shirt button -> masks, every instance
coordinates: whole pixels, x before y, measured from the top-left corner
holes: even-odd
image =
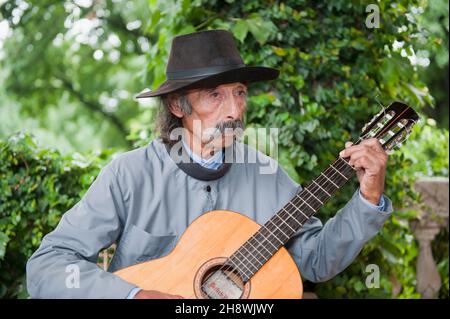
[[[211,191],[211,186],[209,185],[206,186],[206,191],[209,192]]]

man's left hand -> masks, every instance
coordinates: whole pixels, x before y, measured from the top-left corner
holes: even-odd
[[[378,139],[374,138],[363,140],[363,141],[357,145],[352,145],[351,141],[345,143],[346,149],[341,151],[339,155],[343,158],[350,157],[349,164],[355,168],[360,185],[360,190],[363,197],[373,204],[378,205],[384,190],[385,178],[388,155],[384,150]]]

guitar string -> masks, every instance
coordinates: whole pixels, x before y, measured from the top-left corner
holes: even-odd
[[[347,169],[350,167],[347,162],[338,164],[340,166],[335,166],[338,160],[336,160],[324,171],[326,175],[329,170],[333,170],[333,174],[324,176],[321,175],[313,181],[317,186],[312,182],[303,189],[297,194],[276,214],[265,224],[260,229],[259,235],[264,238],[261,241],[256,238],[257,232],[242,247],[249,253],[243,253],[240,248],[238,252],[251,264],[247,267],[244,261],[237,254],[233,254],[230,258],[236,256],[239,265],[232,259],[234,266],[241,269],[240,263],[249,270],[251,276],[255,273],[249,266],[253,266],[257,272],[259,268],[252,264],[251,258],[257,261],[261,266],[277,252],[291,237],[295,232],[302,228],[305,223],[312,217],[328,198],[324,198],[316,192],[320,189],[333,193],[344,185],[337,185],[327,179],[336,177],[345,178],[345,182],[349,179],[339,174],[342,168]],[[273,252],[266,249],[269,253],[269,257],[257,249],[263,244],[267,244],[268,241],[275,249]],[[316,206],[309,200],[313,198],[320,203]],[[251,250],[244,247],[248,242],[252,246]],[[284,226],[279,223],[275,224],[276,218],[283,222]],[[281,244],[275,245],[272,243],[274,238]],[[286,238],[284,241],[280,240],[282,233]],[[297,225],[292,224],[288,219],[293,219]],[[261,256],[263,257],[263,264],[259,261]],[[310,213],[304,208],[308,208],[313,211]],[[247,271],[241,271],[248,277]],[[251,243],[256,239],[256,246]],[[343,182],[342,178],[341,182],[334,180],[339,184]],[[301,218],[303,214],[303,219],[297,218],[298,214]],[[254,254],[259,252],[259,257]],[[342,171],[345,174],[349,172]],[[299,196],[305,194],[307,196]],[[273,239],[269,239],[272,235]],[[322,199],[321,202],[318,198]]]
[[[242,249],[237,249],[239,250],[235,252],[238,253],[240,253],[242,256],[248,260],[247,257],[252,257],[262,265],[258,258],[257,258],[253,255],[251,251],[250,251],[245,248],[245,244],[248,242],[249,243],[253,246],[251,243],[251,240],[253,240],[252,236],[242,247],[247,250],[250,254],[250,255],[244,253],[240,251]],[[400,114],[395,114],[394,118],[391,122],[391,125],[397,123],[399,118],[411,107],[407,106]],[[390,125],[387,125],[379,132],[376,134],[380,135],[385,132],[386,132],[386,130],[390,128]],[[271,233],[273,237],[282,243],[282,241],[280,241],[269,229],[269,233]],[[304,214],[303,214],[306,218],[307,219],[301,221],[306,222],[311,216],[307,216]],[[316,212],[316,210],[308,204],[308,205],[313,211],[312,215]],[[274,218],[277,217],[281,220],[283,221],[279,216],[281,216],[281,212],[280,214],[276,214]],[[244,261],[239,260],[239,257],[238,260],[241,264],[245,266],[245,265]],[[303,226],[301,222],[299,222],[294,218],[292,219],[296,220],[299,224],[301,228]],[[253,275],[254,273],[251,269],[247,267],[250,271],[250,275]],[[256,270],[257,272],[259,268],[250,263]],[[285,205],[286,208],[288,204],[289,204],[293,205],[290,203],[295,201],[292,200]],[[251,250],[254,252],[258,252],[259,251],[255,248]],[[274,254],[273,253],[269,251],[269,258]],[[312,194],[310,194],[312,195],[307,198],[308,200],[313,197],[315,196]],[[359,143],[359,142],[362,138],[361,136],[356,143],[355,141],[355,144]],[[275,227],[280,229],[283,234],[285,233],[278,227],[274,224]],[[304,188],[309,192],[308,188],[310,185]],[[385,115],[386,113],[386,111],[383,107],[383,111]],[[269,220],[272,224],[273,223],[272,218]],[[272,246],[276,247],[275,252],[278,250],[276,246],[272,245]],[[333,164],[335,163],[333,163],[329,166],[333,168]],[[303,201],[304,200],[300,197],[298,197],[299,199]],[[285,235],[289,240],[290,236]],[[259,247],[262,241],[256,246]],[[336,187],[336,192],[339,188],[341,187]],[[265,255],[260,253],[263,257],[266,257]],[[268,259],[268,258],[265,258],[265,263]],[[320,204],[319,206],[319,210],[320,208],[322,204]],[[348,179],[344,176],[343,177],[344,179]],[[230,257],[230,259],[232,258],[234,254]],[[290,226],[289,224],[285,224],[288,225],[289,228]],[[257,233],[253,234],[255,235],[259,234]],[[270,244],[270,240],[266,240],[269,242]],[[306,200],[305,203],[306,204],[307,204]],[[294,204],[294,206],[296,206],[295,203]],[[276,229],[274,232],[276,233]],[[262,236],[262,232],[261,230],[261,234]],[[265,240],[266,238],[262,239]],[[338,160],[340,158],[339,156]],[[300,212],[302,211],[300,210],[299,210]],[[280,248],[282,246],[281,244]],[[284,206],[283,209],[284,211]]]
[[[281,232],[277,232],[276,229],[270,229],[268,226],[269,232],[268,236],[261,234],[264,239],[258,242],[259,241],[255,238],[257,242],[256,248],[251,242],[252,238],[249,239],[250,245],[254,248],[249,250],[245,248],[249,254],[244,254],[243,252],[239,252],[250,264],[257,271],[254,271],[249,267],[245,267],[250,271],[250,276],[244,271],[243,272],[248,278],[260,269],[250,262],[250,258],[252,258],[258,262],[261,266],[276,253],[284,243],[279,238],[282,233],[286,237],[285,241],[288,241],[296,231],[290,226],[298,227],[298,229],[302,228],[304,223],[308,221],[332,195],[328,194],[329,193],[333,193],[342,187],[351,176],[347,176],[340,174],[340,170],[343,166],[345,168],[342,172],[346,174],[352,171],[345,172],[345,170],[351,167],[346,160],[339,157],[338,159],[330,165],[325,172],[331,168],[334,171],[331,177],[340,175],[341,182],[335,180],[338,184],[342,183],[342,185],[337,185],[330,180],[327,185],[324,183],[321,188],[323,193],[324,190],[329,196],[321,197],[316,191],[320,188],[319,185],[322,182],[317,178],[304,188],[305,192],[296,194],[295,198],[287,203],[280,211],[269,220]],[[272,246],[276,248],[272,253],[266,249],[269,253],[268,257],[265,254],[258,250],[259,246],[267,241],[270,242],[270,236],[271,236],[278,240],[282,245]],[[313,212],[307,215],[303,213],[301,209],[306,204]],[[286,214],[297,223],[297,226],[284,222],[289,220],[286,216]],[[294,217],[299,211],[305,218],[300,221]],[[308,201],[313,198],[319,203],[317,207],[310,207],[315,206],[311,201],[309,206]],[[275,218],[280,219],[286,226],[280,224],[276,225],[274,224]],[[342,159],[343,164],[339,167],[335,166],[336,161]],[[238,255],[236,255],[238,262],[243,265],[246,266],[245,260],[240,260]],[[289,213],[289,205],[294,207],[294,214]],[[327,186],[331,186],[331,184],[334,184],[334,188],[332,187],[326,192]],[[308,195],[305,199],[302,195],[307,191]],[[238,263],[234,262],[235,267],[239,268]],[[259,253],[259,257],[255,257],[255,252]],[[260,257],[263,256],[263,263],[260,262]],[[299,206],[298,204],[298,199],[302,202]],[[311,187],[313,183],[318,185]],[[319,184],[315,182],[319,180]]]
[[[253,240],[255,235],[256,236],[259,232],[260,231],[256,232],[245,244],[240,247],[244,247],[250,254],[245,254],[242,252],[240,252],[240,248],[235,252],[237,253],[238,252],[245,258],[249,261],[247,257],[251,258],[252,257],[261,264],[261,267],[263,265],[258,258],[253,255],[254,252],[258,252],[264,257],[268,257],[263,254],[256,249],[265,241],[271,242],[270,241],[266,235],[265,237],[262,233],[263,229],[268,223],[266,223],[261,229],[261,233],[259,233],[263,236],[263,240],[258,242],[260,243],[255,247],[251,244],[251,240]],[[395,115],[393,120],[391,121],[391,125],[397,123],[399,118],[411,107],[407,106],[401,113]],[[284,208],[288,205],[292,205],[292,204],[297,198],[294,198],[296,199],[290,201],[282,208],[283,212],[277,213],[273,218],[278,217],[280,220],[285,221],[280,218],[285,211],[288,215],[290,213],[286,212]],[[244,270],[243,273],[249,278],[255,274],[259,269],[259,267],[255,267],[250,261],[250,265],[254,267],[255,268],[255,272],[253,272],[250,268],[246,267],[250,272],[250,276],[247,276],[247,275]],[[305,216],[299,208],[298,210],[307,218],[302,222],[304,223],[308,221],[312,215],[313,215],[318,211],[309,205],[308,205],[313,211],[313,213],[309,216]],[[282,245],[278,247],[271,245],[276,248],[274,252],[269,252],[269,258],[264,258],[264,263],[273,256],[273,254],[277,252]],[[281,243],[283,243],[283,242],[279,240],[277,236],[275,236],[276,232],[276,229],[273,230],[273,233],[269,228],[269,233],[276,239]],[[274,226],[279,229],[280,229],[279,235],[282,233],[286,236],[288,241],[292,235],[286,235],[281,228],[277,227],[274,223]],[[244,246],[248,243],[249,243],[255,248],[250,251],[251,250],[247,250]],[[378,132],[379,136],[382,133],[386,132],[386,130],[390,128],[389,126],[385,126],[381,132]],[[330,168],[336,169],[333,165],[338,159],[342,159],[343,158],[339,157],[333,163],[328,166],[330,167],[326,169],[328,170]],[[314,197],[315,197],[315,195],[315,191],[312,191],[314,194],[308,194],[310,195],[306,200],[308,200]],[[301,229],[303,226],[303,224],[293,217],[290,218],[292,218],[299,224]],[[237,256],[239,262],[243,265],[245,266],[244,260],[240,260]],[[361,141],[362,137],[360,137],[357,142],[354,143],[354,145],[359,143]],[[304,201],[301,197],[297,196],[301,193],[295,195],[295,197],[298,197],[298,199]],[[348,179],[347,177],[343,176],[341,177],[345,179],[344,185],[345,183]],[[336,189],[332,192],[336,191],[343,186],[342,184],[342,186],[336,187]],[[308,189],[311,184],[310,184],[304,188],[309,191]],[[233,261],[234,267],[235,267],[239,269],[239,265],[238,267]],[[320,207],[324,204],[320,203],[322,204],[319,204],[318,209],[320,209]],[[269,221],[273,224],[273,223],[272,217]],[[319,184],[317,187],[312,188],[312,189],[316,188],[316,190],[319,188]],[[315,180],[319,180],[317,178],[311,182],[312,184]],[[231,259],[234,255],[234,254],[228,259],[232,260]],[[289,224],[285,224],[290,228],[291,228]],[[384,113],[386,113],[385,109],[383,109]],[[305,200],[304,204],[308,204]],[[344,160],[346,162],[347,166],[348,164],[349,163]],[[319,202],[322,202],[321,201],[316,198]],[[320,178],[323,175],[319,175]],[[297,208],[295,204],[294,202],[294,206]],[[284,227],[281,224],[280,227]],[[294,231],[294,235],[295,233],[297,231]],[[344,163],[344,167],[346,166]],[[330,198],[331,196],[327,197]],[[299,206],[302,207],[302,205]],[[290,232],[289,230],[288,233]]]
[[[239,275],[234,273],[235,272],[226,273],[223,268],[227,268],[231,266],[236,271],[239,273],[243,273],[244,275],[250,279],[252,277],[247,275],[245,271],[240,271],[241,266],[238,265],[233,262],[234,265],[228,265],[226,261],[219,269],[213,272],[208,276],[205,278],[203,283],[200,288],[203,288],[207,280],[215,273],[222,270],[226,277],[227,277],[231,280],[234,280],[228,275],[231,275],[235,280],[239,280]],[[264,236],[263,235],[264,239],[258,243],[261,244],[265,242],[263,241],[269,241],[269,237]],[[252,252],[257,252],[256,248],[251,252],[249,251],[251,256],[255,259],[257,258],[252,255]],[[345,164],[338,168],[340,169],[347,166],[349,165]],[[336,174],[333,169],[333,173],[330,177],[334,177],[334,174]],[[257,232],[247,241],[247,242],[251,240],[251,238],[255,236]],[[267,225],[265,223],[260,230],[261,230]],[[332,167],[328,167],[325,171],[325,172],[331,168]],[[228,257],[227,261],[228,260],[231,260],[230,259],[234,254],[232,256]],[[336,162],[339,159],[336,159],[332,164]],[[252,271],[248,268],[250,271],[250,276],[252,273]],[[322,186],[326,187],[325,182]],[[303,203],[299,206],[302,207]],[[319,175],[320,178],[323,175]],[[243,265],[243,261],[239,261],[242,263]],[[297,195],[292,198],[294,198],[298,195],[297,193]],[[292,200],[288,203],[289,204]],[[331,191],[331,189],[328,190]],[[308,199],[312,197],[307,198]],[[195,296],[195,295],[196,294],[192,295]],[[269,258],[270,259],[271,255]]]
[[[343,159],[339,157],[338,158],[334,163],[330,164],[327,170],[331,168],[337,172],[339,175],[339,170],[337,170],[335,169],[337,168],[332,165],[339,159]],[[306,222],[318,211],[316,210],[310,206],[313,210],[313,213],[304,220],[303,222]],[[344,176],[342,176],[345,180],[344,184],[338,187],[333,191],[331,189],[331,192],[337,191],[339,189],[343,186],[348,179]],[[301,198],[297,196],[300,195],[303,190],[301,191],[293,197],[298,197],[302,202],[305,201]],[[349,163],[344,160],[346,164],[342,165],[346,168],[351,167],[351,166],[347,164]],[[315,197],[311,192],[310,196],[305,200],[308,200],[314,197]],[[239,266],[235,265],[234,266],[235,270],[239,272]],[[315,180],[319,180],[319,179],[322,175],[322,173],[319,177],[314,180],[310,183],[316,183]],[[285,206],[286,208],[288,204],[289,204],[293,205],[290,203],[295,201],[294,200],[290,200]],[[409,107],[409,106],[398,116],[399,118]],[[251,277],[254,274],[251,270],[250,273],[251,276],[248,276],[249,280]],[[263,241],[269,241],[269,240],[265,235]],[[319,204],[318,209],[320,209],[323,204],[322,202],[321,204]],[[249,251],[251,256],[255,259],[257,258],[252,255],[252,252]],[[319,185],[316,185],[318,186],[311,189],[313,190],[314,188],[317,190],[319,187]],[[225,266],[230,266],[225,263],[221,268],[221,269]],[[306,186],[305,189],[308,189],[311,184],[310,184]],[[298,229],[301,229],[303,225],[302,223],[298,223],[300,224],[300,228]],[[354,145],[358,143],[361,139],[361,136],[359,139]],[[325,199],[325,201],[330,198],[332,197],[330,195],[329,197]],[[273,235],[276,239],[277,237],[272,233],[271,231],[272,237]],[[253,252],[257,252],[256,247],[253,251]],[[279,249],[279,248],[273,252],[276,253]],[[255,267],[257,272],[260,269]],[[267,262],[268,259],[267,258],[264,262],[264,263]],[[395,119],[391,122],[395,122],[397,120]],[[296,207],[300,212],[302,211],[300,209]],[[228,258],[230,260],[231,258],[234,254]],[[285,212],[280,212],[280,217],[282,213],[284,213]],[[278,213],[274,216],[278,217]],[[253,238],[251,238],[246,242],[248,242]],[[323,185],[326,189],[326,185],[324,184]],[[292,218],[298,222],[295,218],[291,217]],[[317,198],[315,199],[319,201],[320,202],[321,202]],[[303,203],[299,206],[302,207]],[[333,177],[335,173],[333,173],[332,177]],[[290,237],[292,236],[288,236],[288,240]],[[271,219],[270,221],[273,223],[273,222]],[[264,254],[262,255],[265,257],[266,257]],[[269,260],[270,258],[272,256],[269,256]],[[339,168],[338,169],[342,168],[342,166]],[[312,192],[315,194],[315,191]],[[243,253],[240,253],[244,256],[246,256],[242,254]],[[288,227],[290,227],[287,223]],[[261,240],[260,245],[262,242]],[[280,247],[283,246],[282,244]],[[241,263],[243,264],[242,260]],[[297,198],[295,198],[296,201]],[[295,203],[294,206],[296,206]],[[309,189],[308,192],[309,194]],[[284,211],[284,206],[283,209]],[[295,211],[294,214],[296,213]],[[264,224],[263,227],[265,226]],[[203,287],[204,283],[202,286]]]
[[[225,261],[224,265],[204,279],[204,282],[201,287],[203,287],[208,278],[215,273],[231,266],[236,271],[239,273],[243,273],[249,280],[251,276],[252,274],[253,276],[253,272],[250,268],[246,267],[250,272],[250,276],[247,275],[246,271],[245,271],[238,265],[233,262],[234,265],[229,265]],[[257,252],[257,247],[265,242],[270,241],[269,236],[264,236],[261,232],[261,235],[263,235],[263,240],[259,241],[257,239],[258,245],[258,246],[251,251],[248,251],[250,254],[245,256],[250,258],[253,257],[253,259],[257,260],[257,257],[252,253]],[[276,238],[277,232],[276,234],[276,229],[270,229],[265,225],[269,226],[270,225],[266,224],[261,227],[250,239],[246,241],[246,243],[250,241],[261,229],[262,231],[264,227],[267,228],[274,238]],[[324,187],[321,187],[327,189],[327,184],[328,185],[331,186],[332,184],[325,178],[321,176],[323,175],[318,175],[320,176],[314,180],[316,180],[321,183],[325,181],[322,185]],[[343,167],[346,168],[350,167],[346,161],[344,164],[339,167],[335,167],[333,170],[333,175],[332,173],[329,177],[333,178],[339,174],[335,169],[342,169]],[[226,276],[232,280],[228,275],[229,274],[236,279],[237,278],[239,278],[239,275],[232,272],[229,273],[223,272]],[[303,191],[303,189],[300,193],[295,195],[292,200],[288,202],[285,206],[286,206],[292,202],[294,202],[299,199],[298,195]],[[326,173],[328,170],[332,169],[330,166],[334,164],[340,159],[338,158],[331,164],[329,166],[324,172]],[[299,210],[304,207],[302,206],[306,204],[306,202],[304,203],[300,203],[299,207],[294,204],[298,210]],[[334,187],[334,191],[333,190],[333,188],[328,189],[330,192],[334,192],[335,191],[341,187],[337,187],[339,188]],[[237,259],[241,264],[245,266],[244,262],[245,261]],[[308,200],[310,199],[314,196],[312,195],[305,199]],[[319,186],[314,186],[315,190],[319,189]],[[230,259],[234,254],[232,256],[228,257],[227,261],[228,260],[231,260]],[[259,270],[254,265],[252,266],[256,268],[255,271]],[[315,210],[314,213],[309,216],[308,219],[316,212]],[[269,221],[276,227],[270,219]],[[323,205],[321,204],[320,204],[318,208],[319,208]],[[285,212],[280,212],[280,215],[284,213]],[[266,262],[271,256],[264,261]],[[319,178],[322,178],[322,181],[319,180]],[[279,234],[283,233],[280,230]],[[298,212],[294,212],[295,215]],[[280,248],[277,248],[276,252]],[[264,257],[268,257],[266,256],[263,254]],[[299,204],[297,201],[296,204]],[[278,213],[275,215],[274,216],[278,215]],[[249,259],[250,264],[252,265]],[[241,271],[239,270],[242,269]]]
[[[325,172],[330,169],[334,170],[332,176],[330,177],[339,176],[345,180],[337,181],[338,185],[344,181],[344,183],[338,186],[331,181],[326,182],[322,184],[323,188],[319,185],[325,179],[321,175],[303,189],[308,190],[308,197],[304,200],[300,195],[305,194],[301,191],[290,201],[276,214],[259,230],[261,230],[260,234],[264,239],[259,241],[254,237],[258,234],[256,233],[235,252],[238,252],[250,263],[248,268],[245,263],[245,260],[241,260],[237,254],[233,254],[229,259],[233,262],[233,266],[239,273],[239,269],[242,269],[241,271],[245,276],[249,278],[260,269],[251,262],[250,258],[252,258],[258,262],[261,266],[277,252],[282,245],[278,247],[271,245],[276,248],[272,253],[266,249],[269,253],[269,257],[257,250],[262,243],[270,242],[270,234],[281,243],[285,244],[278,238],[281,233],[288,237],[284,240],[289,240],[296,231],[290,226],[298,227],[299,229],[304,225],[293,216],[299,212],[307,218],[301,221],[304,223],[311,218],[331,196],[322,197],[315,192],[320,188],[323,190],[327,193],[333,193],[342,187],[351,176],[345,176],[340,173],[340,170],[344,167],[345,169],[350,168],[352,169],[348,172],[342,171],[345,175],[354,169],[343,158],[339,157],[323,172]],[[308,217],[301,210],[305,204],[310,207],[313,211]],[[315,198],[319,203],[318,207],[311,207],[306,201],[312,198]],[[285,222],[286,218],[281,216],[286,214],[297,223],[297,226]],[[279,218],[287,226],[281,225],[277,226],[274,222],[275,218]],[[288,213],[288,205],[295,207],[293,214]],[[265,226],[271,226],[269,222],[281,231],[277,233],[277,229],[271,229]],[[243,269],[239,264],[243,265],[250,271],[250,276]],[[268,236],[263,234],[264,226],[270,233]],[[249,242],[253,249],[249,250],[244,247]],[[344,162],[339,164],[339,168],[335,166],[336,162],[340,159]],[[256,247],[250,242],[255,238],[257,243]],[[327,185],[331,186],[333,184],[336,186],[328,189],[329,192],[326,192]],[[238,264],[232,260],[233,255],[237,257]],[[240,251],[242,247],[249,253],[246,254]],[[259,252],[259,257],[255,257],[254,252]],[[260,257],[264,257],[263,263],[260,262]],[[310,187],[314,182],[317,186]],[[286,233],[290,233],[294,231],[291,235],[286,235]],[[255,270],[254,272],[250,267],[251,265]],[[298,200],[302,201],[299,206]],[[360,139],[355,144],[359,143]],[[286,226],[291,229],[286,229]],[[319,198],[323,200],[322,202]]]

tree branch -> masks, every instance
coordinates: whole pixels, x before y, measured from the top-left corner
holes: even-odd
[[[127,136],[128,131],[118,117],[113,114],[107,112],[103,110],[101,105],[88,99],[80,92],[75,89],[72,83],[64,77],[60,76],[56,78],[62,81],[63,85],[69,92],[72,95],[76,98],[87,108],[93,112],[99,113],[114,125],[120,132],[123,136]],[[124,138],[129,147],[131,146],[130,142]]]

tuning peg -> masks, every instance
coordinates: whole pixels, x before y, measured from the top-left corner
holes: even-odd
[[[368,124],[365,124],[362,129],[361,132],[365,132],[368,126]]]

